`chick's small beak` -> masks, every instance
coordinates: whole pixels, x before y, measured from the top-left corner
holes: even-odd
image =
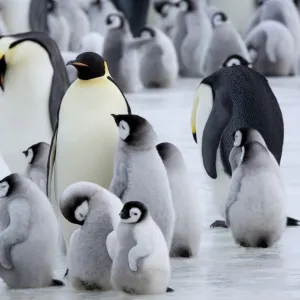
[[[76,60],[73,60],[69,61],[66,65],[66,66],[71,65],[75,67],[76,68],[85,67],[89,67],[89,66],[83,63],[77,62]]]

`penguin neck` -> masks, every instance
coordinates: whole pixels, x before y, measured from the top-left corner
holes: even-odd
[[[30,5],[31,0],[11,0],[7,1],[2,1],[1,5],[3,5],[2,12],[3,17],[6,24],[9,32],[13,34],[31,31],[29,19],[29,15]]]

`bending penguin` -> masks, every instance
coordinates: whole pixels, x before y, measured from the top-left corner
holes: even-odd
[[[57,115],[60,104],[64,94],[68,87],[68,77],[64,63],[58,48],[53,40],[45,34],[33,32],[8,36],[4,36],[0,38],[0,84],[3,94],[0,99],[1,106],[0,117],[0,134],[1,138],[0,147],[0,151],[8,165],[13,173],[17,172],[21,173],[25,172],[26,162],[22,156],[22,152],[30,145],[40,142],[45,142],[50,143],[57,119]]]
[[[248,128],[239,130],[235,133],[234,146],[230,155],[230,162],[233,171],[229,192],[225,208],[226,223],[230,228],[233,237],[236,243],[244,247],[255,247],[266,248],[271,246],[281,238],[286,226],[286,217],[285,200],[286,196],[281,178],[278,164],[267,148],[265,143],[259,133],[255,130],[256,135],[260,135],[258,140],[247,141],[247,135],[251,134],[252,128]],[[236,148],[242,149],[236,152]]]
[[[141,49],[140,68],[140,77],[142,82],[144,86],[149,88],[153,87],[162,88],[171,87],[175,82],[178,77],[178,73],[179,69],[177,58],[176,51],[172,42],[168,36],[163,32],[157,28],[148,26],[143,29],[138,40],[146,44],[143,44]]]
[[[176,214],[176,218],[175,227],[170,254],[171,257],[190,257],[198,255],[201,238],[202,225],[201,210],[201,203],[194,192],[193,194],[189,181],[188,172],[184,160],[180,151],[176,146],[170,143],[160,143],[157,147],[158,152],[165,166],[167,172],[172,195],[172,198]]]
[[[112,261],[109,255],[106,245],[108,235],[115,229],[119,221],[119,214],[123,206],[121,200],[105,189],[93,183],[87,182],[79,182],[69,186],[64,192],[60,200],[60,208],[63,215],[69,222],[82,226],[72,234],[68,256],[69,279],[74,287],[80,289],[95,290],[93,289],[107,290],[111,289],[111,273]]]
[[[79,54],[76,59],[68,63],[76,68],[78,73],[78,77],[66,92],[61,104],[58,116],[58,121],[52,141],[48,164],[48,178],[47,191],[49,198],[58,202],[64,190],[71,184],[80,181],[87,181],[95,183],[105,188],[109,188],[113,175],[114,153],[116,148],[118,137],[117,129],[110,114],[115,113],[131,113],[129,105],[124,95],[110,75],[107,64],[100,55],[90,52]],[[72,232],[79,226],[69,223],[65,219],[59,210],[58,215],[67,246],[68,247]],[[53,181],[55,188],[51,185]]]
[[[214,14],[211,19],[212,25],[214,29],[211,40],[210,40],[208,49],[205,56],[205,61],[203,65],[203,71],[205,76],[207,76],[219,69],[227,58],[232,55],[238,55],[244,58],[245,60],[250,61],[250,58],[245,44],[241,37],[234,26],[223,12],[219,12]]]
[[[130,294],[160,294],[174,291],[168,287],[171,275],[171,268],[168,248],[164,237],[159,227],[152,218],[147,208],[143,203],[136,201],[130,201],[125,204],[120,214],[120,222],[115,232],[110,234],[110,243],[109,252],[113,261],[111,281],[115,289]]]
[[[36,183],[39,188],[46,194],[47,192],[47,168],[48,158],[50,150],[50,145],[46,143],[41,142],[33,145],[23,152],[28,162],[28,165],[25,173],[27,177],[29,177],[32,181]]]
[[[132,93],[138,91],[142,87],[139,75],[140,70],[139,57],[136,46],[134,42],[134,39],[130,30],[129,25],[123,14],[119,13],[109,14],[107,18],[107,24],[109,28],[106,37],[104,41],[103,56],[110,66],[110,71],[112,76],[119,85],[124,93]]]
[[[268,20],[260,23],[250,31],[245,40],[247,46],[249,51],[254,69],[265,76],[282,76],[295,75],[294,67],[296,56],[295,51],[294,40],[292,35],[286,26],[276,21]]]
[[[112,115],[115,121],[119,131],[119,140],[115,158],[114,176],[110,188],[111,191],[125,203],[129,201],[139,201],[145,204],[148,208],[154,220],[158,225],[162,231],[170,248],[174,232],[175,220],[175,215],[167,173],[163,163],[156,149],[157,141],[157,136],[151,124],[145,119],[137,115]]]
[[[212,197],[221,216],[225,219],[224,212],[225,199],[228,194],[230,179],[232,175],[229,158],[233,143],[232,139],[233,133],[242,127],[250,127],[260,132],[269,150],[274,156],[278,164],[280,164],[282,153],[284,134],[284,127],[282,115],[278,102],[269,85],[265,77],[252,69],[245,66],[240,65],[227,68],[222,68],[204,79],[197,88],[192,111],[191,123],[193,136],[199,146],[202,159],[201,167],[203,176],[211,187]],[[212,224],[212,227],[226,227],[225,221],[217,221]],[[298,221],[294,219],[288,218],[287,225],[298,225]]]
[[[30,179],[25,176],[17,174],[12,174],[0,181],[0,200],[1,204],[0,233],[0,277],[9,287],[14,289],[35,288],[58,285],[65,285],[60,281],[53,278],[58,238],[58,226],[56,217],[49,201],[46,196]]]

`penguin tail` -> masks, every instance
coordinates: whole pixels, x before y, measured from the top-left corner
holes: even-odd
[[[65,286],[64,282],[60,280],[56,279],[52,279],[52,282],[51,286]]]
[[[172,288],[168,287],[167,287],[166,291],[167,293],[171,292],[175,292],[174,291]]]
[[[298,226],[300,225],[300,221],[296,219],[289,217],[287,217],[287,221],[286,225],[290,227],[291,226]]]

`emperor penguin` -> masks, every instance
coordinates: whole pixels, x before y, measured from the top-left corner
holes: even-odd
[[[250,54],[252,63],[255,70],[266,76],[284,76],[295,75],[294,65],[297,54],[295,51],[295,45],[293,37],[289,30],[281,22],[270,20],[266,20],[259,24],[250,31],[245,40],[247,46]]]
[[[209,43],[209,46],[205,56],[205,61],[203,65],[203,72],[206,77],[219,69],[227,58],[232,55],[237,55],[241,56],[248,61],[251,61],[245,43],[240,35],[237,31],[233,24],[228,19],[225,13],[221,12],[213,15],[211,19],[212,25],[214,29],[212,37]]]
[[[248,61],[243,57],[239,55],[235,54],[234,54],[232,55],[231,55],[223,62],[222,67],[230,67],[238,65],[243,65],[251,68],[254,66],[249,62],[251,61]]]
[[[50,150],[50,145],[44,142],[40,142],[29,147],[27,150],[23,151],[23,153],[26,158],[28,163],[25,174],[34,182],[35,182],[40,189],[46,194],[47,192],[47,168],[48,158]]]
[[[113,235],[109,252],[113,260],[111,281],[115,289],[130,294],[140,294],[144,295],[157,294],[174,291],[168,287],[171,275],[171,269],[168,246],[160,228],[152,218],[147,208],[144,203],[136,201],[130,201],[125,204],[120,214],[120,221],[117,227],[116,231]]]
[[[64,190],[71,184],[80,181],[86,181],[96,183],[105,188],[109,188],[113,175],[114,153],[117,145],[118,135],[111,113],[130,113],[131,111],[128,103],[124,95],[114,80],[110,75],[107,64],[101,56],[95,53],[87,52],[79,55],[76,59],[68,63],[76,68],[78,73],[78,77],[67,91],[62,101],[59,111],[57,125],[52,140],[48,164],[48,179],[47,192],[52,201],[54,197],[58,202]],[[65,220],[60,211],[57,211],[58,215],[67,247],[72,233],[77,227]],[[52,189],[52,181],[54,184],[54,189]]]
[[[106,22],[109,29],[105,38],[104,43],[103,56],[110,66],[111,75],[118,84],[124,93],[131,93],[136,92],[141,89],[141,83],[139,75],[140,68],[139,55],[131,32],[127,21],[122,13],[109,14]]]
[[[200,166],[202,178],[206,180],[211,189],[212,197],[221,216],[225,219],[224,210],[224,206],[229,189],[230,179],[232,175],[229,161],[229,157],[233,142],[232,134],[242,127],[250,127],[260,132],[268,148],[275,158],[278,164],[280,164],[282,153],[284,134],[284,126],[282,114],[279,104],[265,77],[251,68],[241,65],[228,68],[222,68],[211,75],[203,79],[197,89],[194,100],[192,111],[191,123],[193,136],[195,141],[199,145],[202,161]],[[225,221],[217,221],[212,224],[212,227],[226,227]],[[298,220],[288,219],[288,225],[295,225]]]
[[[11,174],[0,181],[0,201],[1,205],[0,232],[0,277],[12,289],[39,288],[56,285],[65,285],[60,281],[52,278],[55,267],[55,259],[58,237],[58,226],[56,217],[49,201],[46,196],[30,179],[23,175],[15,174]]]
[[[249,34],[251,30],[263,21],[270,20],[278,21],[288,28],[294,39],[294,53],[296,53],[296,58],[294,64],[294,73],[299,74],[300,54],[300,38],[299,34],[300,30],[300,17],[297,8],[292,0],[268,0],[263,2],[263,3],[258,9],[245,33],[245,38]]]
[[[160,88],[165,88],[170,87],[174,85],[178,77],[179,68],[178,64],[176,51],[174,46],[171,40],[164,32],[157,28],[148,26],[143,29],[140,35],[139,39],[146,42],[141,46],[140,57],[140,76],[142,83],[145,87],[151,88],[155,87]]]
[[[123,206],[119,198],[118,198],[107,190],[91,182],[79,182],[71,185],[64,191],[60,200],[60,208],[63,215],[68,221],[74,224],[80,225],[80,228],[72,234],[70,246],[67,256],[68,266],[69,272],[68,277],[74,287],[80,289],[95,290],[93,289],[108,290],[112,289],[111,282],[111,273],[112,261],[109,255],[106,244],[108,235],[116,228],[119,221],[119,214]]]
[[[34,32],[0,37],[0,86],[3,92],[0,101],[1,105],[0,116],[0,134],[1,138],[0,147],[0,151],[3,155],[4,159],[13,173],[17,172],[22,173],[25,171],[26,163],[22,155],[22,151],[30,145],[40,142],[50,143],[51,139],[56,123],[58,110],[63,96],[69,85],[66,69],[58,47],[52,39],[45,34]]]
[[[238,142],[238,146],[234,146],[230,156],[230,160],[233,172],[228,196],[225,207],[226,223],[229,227],[236,243],[244,247],[255,247],[266,248],[271,246],[281,238],[286,226],[286,211],[285,202],[286,196],[279,169],[279,165],[271,156],[264,142],[255,141],[247,142],[245,144]],[[240,139],[241,132],[237,130],[235,142]],[[241,152],[235,152],[236,147],[241,148]],[[240,163],[236,167],[236,160]]]
[[[190,0],[181,0],[182,6],[185,14],[185,18],[187,27],[187,33],[184,39],[183,39],[179,54],[177,54],[181,56],[182,66],[183,64],[183,70],[181,70],[181,74],[186,77],[199,77],[203,76],[204,63],[210,42],[213,32],[211,24],[204,6]]]
[[[110,187],[110,191],[120,198],[124,204],[130,201],[139,201],[145,204],[148,208],[154,220],[158,225],[162,231],[170,248],[174,232],[175,220],[175,213],[171,195],[170,187],[166,170],[156,148],[157,142],[157,136],[151,124],[145,119],[137,115],[112,115],[115,121],[119,131],[119,138],[117,150],[115,156],[114,176]]]
[[[66,19],[71,30],[70,29],[69,51],[79,51],[80,49],[81,38],[90,32],[90,23],[87,15],[82,9],[80,5],[77,1],[71,0],[56,0],[59,10],[59,14],[63,16]]]
[[[9,34],[15,34],[28,32],[33,31],[47,33],[49,32],[48,22],[48,8],[54,0],[11,0],[7,1],[1,1],[1,13],[5,24],[6,24]]]
[[[168,176],[174,206],[176,215],[176,220],[174,234],[170,254],[171,257],[185,257],[187,258],[197,256],[200,245],[202,228],[201,203],[198,198],[196,193],[192,189],[191,185],[189,181],[188,171],[182,155],[179,149],[171,143],[164,142],[157,145],[158,152],[165,166]]]

